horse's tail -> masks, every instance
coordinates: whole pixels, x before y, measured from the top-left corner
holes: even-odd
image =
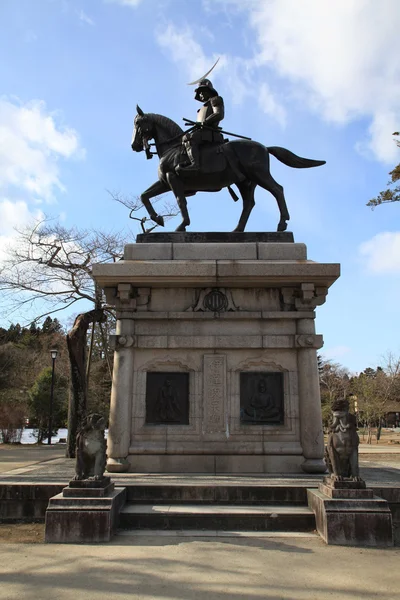
[[[299,157],[290,151],[284,148],[280,147],[267,147],[268,152],[276,158],[281,162],[290,167],[297,168],[308,168],[320,166],[324,165],[327,161],[316,160]]]

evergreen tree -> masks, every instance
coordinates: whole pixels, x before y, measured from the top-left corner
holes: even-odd
[[[42,370],[28,394],[28,405],[30,418],[32,425],[36,431],[37,439],[38,443],[42,442],[48,433],[48,427],[50,407],[52,371],[52,367],[47,367]],[[50,433],[54,434],[58,427],[65,425],[67,417],[68,405],[68,383],[67,378],[59,374],[55,373],[53,401],[53,422],[56,429]]]

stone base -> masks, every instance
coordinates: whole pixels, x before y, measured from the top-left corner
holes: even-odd
[[[125,457],[121,458],[108,458],[107,460],[107,464],[106,468],[108,472],[113,473],[117,473],[128,472],[129,470],[130,464]]]
[[[383,547],[393,546],[393,535],[392,516],[387,501],[374,495],[371,489],[338,489],[325,483],[320,485],[318,490],[311,489],[307,490],[309,507],[314,511],[318,533],[328,545]]]
[[[325,461],[321,458],[322,459],[307,459],[302,463],[301,467],[303,472],[311,474],[321,474],[326,473],[327,469]]]
[[[114,485],[111,481],[110,477],[105,477],[101,480],[71,480],[68,487],[64,488],[62,493],[64,498],[68,497],[83,498],[105,497],[111,494],[114,490]]]
[[[219,474],[292,473],[301,473],[301,465],[304,460],[303,456],[255,455],[171,455],[166,454],[160,455],[141,455],[129,455],[130,472],[149,473],[198,473]]]
[[[293,232],[155,232],[144,234],[138,234],[136,238],[136,243],[145,243],[149,244],[160,243],[219,243],[252,243],[256,242],[271,243],[294,243]]]
[[[78,486],[64,488],[63,492],[50,499],[45,518],[45,543],[101,543],[110,541],[116,530],[118,523],[118,514],[125,503],[126,495],[126,488],[114,488],[114,484],[110,482],[110,478],[106,477],[102,482],[87,481],[70,481],[70,486],[75,484]]]
[[[123,259],[114,263],[93,265],[93,274],[98,286],[104,289],[108,304],[116,306],[116,332],[109,340],[115,350],[109,424],[107,468],[109,472],[125,472],[129,460],[130,471],[153,473],[325,473],[317,352],[323,345],[322,336],[315,333],[315,309],[324,303],[328,289],[339,276],[339,265],[308,261],[305,243],[294,243],[292,234],[287,232],[208,233],[200,232],[157,233],[138,235],[136,243],[125,245]],[[269,391],[257,400],[260,380],[268,381]],[[172,390],[170,396],[163,390],[168,378]]]

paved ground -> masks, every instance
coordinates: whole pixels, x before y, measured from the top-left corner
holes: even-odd
[[[126,600],[195,600],[199,599],[216,600],[327,600],[371,599],[394,600],[399,597],[399,577],[400,549],[394,548],[385,550],[348,548],[327,546],[317,537],[278,537],[270,539],[256,537],[209,539],[196,538],[144,537],[135,538],[118,536],[109,545],[97,546],[10,544],[0,545],[0,600],[107,600],[111,599]]]
[[[336,600],[363,599],[394,600],[399,597],[400,581],[400,548],[382,549],[363,549],[326,546],[317,535],[277,533],[244,535],[238,533],[233,537],[206,536],[189,537],[183,533],[159,532],[155,536],[142,531],[135,536],[120,534],[108,545],[43,545],[43,525],[18,525],[26,531],[26,539],[39,543],[14,544],[11,537],[3,536],[0,526],[0,600],[107,600],[111,598],[121,600],[195,600],[204,598],[208,600]],[[68,481],[73,472],[74,460],[63,458],[66,447],[14,447],[0,446],[0,481]],[[400,448],[379,446],[380,452],[367,452],[361,454],[362,473],[369,483],[400,485]],[[181,475],[120,474],[112,478],[121,484],[136,479],[172,483],[181,481]],[[265,477],[230,477],[224,478],[230,484],[265,481]],[[320,476],[310,476],[291,476],[294,484],[305,482],[315,485]],[[217,478],[209,475],[192,475],[193,483],[204,483]],[[269,478],[271,482],[280,480],[278,475]]]
[[[65,458],[65,445],[57,445],[51,446],[12,446],[0,445],[0,482],[55,482],[66,483],[73,477],[75,460]],[[361,475],[370,484],[390,484],[400,486],[400,446],[379,445],[378,454],[374,445],[361,445],[360,452]],[[139,479],[157,483],[179,483],[183,476],[176,474],[113,474],[113,480],[120,486]],[[292,479],[294,483],[315,486],[322,479],[320,475],[309,475],[302,474],[286,477],[286,481]],[[264,482],[267,476],[261,475],[244,477],[224,476],[224,481],[233,485],[239,481],[244,484]],[[191,483],[205,484],[215,477],[212,475],[206,475],[196,474],[191,477]],[[279,474],[268,476],[269,483],[279,483]]]
[[[23,467],[40,462],[65,456],[65,444],[59,444],[51,446],[45,445],[35,446],[37,445],[8,445],[0,444],[0,473]]]

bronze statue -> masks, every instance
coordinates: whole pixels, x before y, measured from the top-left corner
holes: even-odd
[[[260,379],[256,391],[251,397],[249,403],[244,412],[255,421],[263,421],[279,417],[280,412],[278,408],[275,406],[272,395],[269,393],[265,379]]]
[[[254,194],[257,184],[273,194],[278,204],[280,215],[277,231],[285,231],[290,218],[285,199],[283,189],[271,176],[269,168],[269,155],[273,156],[288,166],[296,168],[308,168],[324,165],[325,161],[302,158],[282,147],[267,147],[248,138],[224,131],[217,126],[224,116],[224,101],[206,77],[212,69],[204,77],[192,83],[199,83],[195,98],[204,103],[195,122],[184,119],[191,127],[186,133],[172,120],[159,114],[144,113],[138,105],[135,119],[131,147],[136,153],[145,150],[147,158],[152,158],[153,154],[158,154],[160,160],[158,172],[159,180],[142,193],[140,197],[152,220],[159,225],[164,226],[163,216],[157,214],[149,199],[169,191],[174,192],[183,220],[175,231],[185,231],[190,222],[187,206],[186,197],[195,195],[199,191],[217,192],[226,187],[235,201],[239,198],[231,188],[234,183],[238,188],[243,200],[243,209],[237,226],[234,231],[240,232],[244,230],[255,203]],[[243,139],[230,141],[223,137],[223,133]],[[149,142],[153,138],[156,152],[151,152]]]
[[[325,449],[325,458],[331,478],[335,481],[340,481],[349,478],[354,481],[363,481],[360,477],[359,473],[358,454],[359,438],[357,432],[355,416],[349,413],[349,402],[345,399],[335,401],[332,407],[333,418],[329,428],[329,432],[327,445]]]
[[[177,174],[183,170],[188,171],[200,171],[200,145],[206,143],[223,143],[224,139],[222,134],[218,128],[219,123],[224,117],[224,103],[223,99],[214,88],[210,80],[202,79],[195,91],[195,99],[204,103],[202,108],[197,111],[197,119],[196,124],[189,133],[185,134],[182,139],[187,155],[190,160],[190,166],[183,166],[179,165],[176,170]]]
[[[158,395],[156,407],[156,411],[160,420],[166,422],[179,420],[180,415],[179,400],[178,394],[170,378],[166,378],[163,385],[160,389]]]
[[[83,421],[79,432],[76,439],[76,463],[74,480],[103,480],[106,463],[106,441],[104,435],[105,425],[106,425],[104,417],[96,412],[87,416]]]

